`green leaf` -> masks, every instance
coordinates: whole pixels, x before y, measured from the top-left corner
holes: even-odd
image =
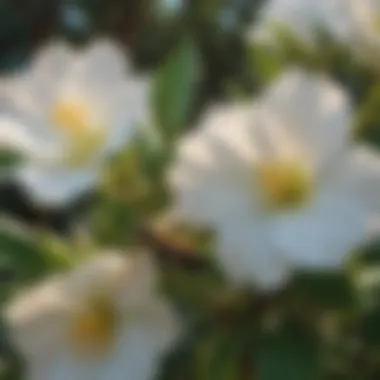
[[[48,270],[48,265],[38,246],[30,239],[25,236],[17,235],[4,230],[0,230],[0,261],[3,267],[11,269],[16,267],[18,274],[22,276],[26,275],[30,275],[34,276],[39,274]]]
[[[22,379],[22,368],[21,363],[19,359],[16,355],[13,348],[7,328],[6,322],[2,314],[0,317],[0,380],[17,380]]]
[[[319,379],[318,345],[314,335],[303,329],[299,326],[292,326],[288,325],[279,331],[264,334],[259,341],[255,357],[256,370],[259,380],[315,380]]]
[[[284,65],[283,59],[279,53],[274,50],[267,47],[256,44],[251,47],[249,51],[250,57],[250,61],[253,68],[253,72],[255,81],[257,82],[259,86],[264,86],[275,78],[281,71]]]
[[[197,374],[196,378],[200,380],[218,379],[223,380],[234,380],[240,378],[240,374],[242,367],[242,356],[245,340],[244,341],[245,336],[241,335],[241,331],[236,331],[236,329],[231,329],[228,325],[222,328],[209,330],[209,334],[205,336],[198,346],[197,351],[198,358],[196,370]]]
[[[380,348],[380,305],[376,305],[376,306],[364,312],[361,319],[362,333],[363,338],[367,345],[373,347]]]
[[[91,217],[92,223],[92,227],[97,243],[108,244],[125,244],[133,239],[134,232],[136,232],[139,224],[139,219],[136,211],[133,206],[132,206],[127,203],[111,197],[102,197],[93,212]]]
[[[366,141],[377,147],[380,147],[380,130],[379,125],[380,123],[378,111],[380,104],[380,85],[374,84],[369,90],[364,101],[358,108],[356,119],[356,128],[355,132],[357,137]]]
[[[16,152],[9,150],[0,149],[0,171],[7,170],[8,170],[20,164],[22,157]]]
[[[0,231],[0,265],[4,270],[8,270],[15,273],[19,279],[33,279],[38,278],[43,275],[47,275],[53,271],[69,268],[70,262],[67,252],[70,248],[62,243],[60,247],[54,246],[50,243],[53,239],[49,239],[49,244],[47,244],[47,239],[41,235],[29,233],[19,228],[9,228],[1,226]]]
[[[187,37],[181,40],[179,44],[164,64],[158,74],[154,95],[154,108],[156,119],[165,142],[170,142],[182,132],[187,122],[197,88],[197,83],[200,73],[200,61],[198,51],[194,41]]]
[[[349,308],[354,304],[354,290],[349,278],[342,273],[307,273],[305,272],[296,276],[293,284],[296,296],[303,300],[310,302],[324,309],[335,310]]]

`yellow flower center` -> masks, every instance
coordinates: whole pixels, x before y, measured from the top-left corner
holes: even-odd
[[[69,339],[76,353],[80,355],[89,355],[103,352],[108,349],[114,340],[117,323],[117,313],[113,305],[109,302],[105,300],[96,300],[89,304],[89,306],[76,315],[71,324],[69,334]]]
[[[87,132],[89,128],[88,122],[90,118],[90,113],[88,108],[80,104],[72,102],[68,102],[62,101],[57,104],[54,108],[52,114],[53,121],[63,129],[71,135],[79,135]]]
[[[83,104],[67,101],[59,101],[53,108],[51,118],[52,123],[58,126],[68,137],[70,141],[70,146],[67,159],[67,165],[74,166],[84,164],[93,157],[96,152],[99,151],[103,144],[105,139],[104,132],[104,128],[101,128],[93,123],[91,110]]]
[[[302,165],[291,163],[270,162],[262,164],[259,168],[258,176],[264,204],[266,208],[278,210],[291,209],[296,209],[302,207],[310,198],[312,191],[312,180],[307,170]]]

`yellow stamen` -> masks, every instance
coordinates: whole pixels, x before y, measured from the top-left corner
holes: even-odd
[[[74,167],[85,163],[90,160],[97,151],[99,151],[103,144],[105,139],[104,132],[105,129],[94,125],[91,116],[90,109],[82,104],[68,101],[61,101],[56,104],[52,111],[51,119],[52,123],[60,128],[66,134],[69,139],[70,145],[67,157],[67,164]]]
[[[90,113],[88,109],[82,105],[74,102],[62,101],[57,104],[54,108],[52,114],[52,122],[55,124],[60,126],[63,130],[71,135],[79,135],[88,132],[89,128]]]
[[[310,198],[312,190],[312,180],[307,171],[303,166],[293,163],[280,163],[273,162],[269,163],[266,163],[260,166],[258,176],[264,203],[267,208],[274,209],[296,209],[304,205]]]
[[[103,300],[97,300],[92,303],[85,309],[75,317],[70,328],[69,335],[69,341],[71,342],[76,353],[83,355],[101,353],[109,348],[112,343],[115,336],[115,332],[117,323],[117,314],[115,308],[110,303]]]

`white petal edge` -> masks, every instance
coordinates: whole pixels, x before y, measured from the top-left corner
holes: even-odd
[[[280,251],[275,248],[268,238],[265,232],[265,227],[258,221],[250,220],[231,220],[218,230],[217,239],[217,259],[221,268],[233,282],[239,285],[254,285],[260,290],[266,292],[271,292],[276,291],[283,287],[289,279],[292,273],[291,265],[280,255]]]
[[[61,90],[64,96],[69,96],[77,95],[87,97],[93,97],[100,100],[104,91],[111,91],[112,88],[119,85],[121,80],[123,80],[127,74],[129,69],[129,60],[124,55],[124,50],[112,41],[104,38],[96,40],[82,50],[78,50],[76,60],[71,66],[62,86]]]
[[[349,150],[335,179],[335,184],[340,192],[349,194],[353,200],[362,206],[368,214],[376,217],[380,217],[380,153],[372,148],[364,145],[358,145]]]
[[[52,136],[44,133],[33,125],[32,123],[27,124],[13,116],[3,114],[0,118],[0,149],[16,151],[26,158],[39,161],[39,160],[43,161],[52,160],[58,156],[60,151],[57,140],[53,140]]]
[[[33,113],[42,119],[47,120],[52,104],[58,95],[61,84],[64,80],[77,60],[77,53],[71,46],[63,41],[57,40],[52,40],[44,47],[36,53],[32,60],[30,68],[26,70],[23,74],[16,78],[20,86],[20,90],[18,94],[23,91],[22,97],[29,98],[30,108],[34,108]],[[19,101],[15,99],[16,105]]]
[[[293,139],[298,142],[299,146],[317,169],[325,169],[350,145],[352,128],[352,109],[350,100],[344,90],[326,77],[309,73],[297,67],[289,69],[283,74],[266,90],[260,102],[261,106],[269,115],[273,115]]]
[[[88,168],[88,170],[75,171],[65,170],[55,167],[49,167],[37,166],[32,163],[19,168],[17,174],[17,178],[32,201],[43,207],[62,207],[74,201],[81,196],[90,191],[95,187],[99,176],[99,168]]]
[[[41,284],[39,284],[26,292],[22,292],[13,299],[4,309],[4,317],[10,332],[10,337],[12,342],[19,351],[25,356],[27,360],[33,360],[39,356],[44,355],[50,351],[53,347],[59,347],[63,340],[62,335],[64,331],[65,321],[71,312],[71,300],[65,292],[62,286],[62,276],[56,276]]]
[[[110,98],[108,109],[110,124],[107,143],[105,149],[108,154],[118,151],[126,146],[138,132],[148,127],[148,123],[151,121],[150,108],[150,101],[151,79],[146,77],[134,77],[131,75],[125,79],[123,84],[112,89],[113,92]]]
[[[324,269],[331,269],[338,270],[343,267],[354,250],[358,248],[367,239],[368,222],[365,210],[350,197],[343,193],[338,192],[330,194],[322,194],[317,201],[302,211],[284,215],[273,223],[273,242],[296,267],[319,270]]]

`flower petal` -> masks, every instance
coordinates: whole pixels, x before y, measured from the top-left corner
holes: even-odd
[[[239,284],[255,285],[265,291],[272,291],[277,289],[285,284],[291,274],[291,269],[287,262],[281,256],[279,251],[275,249],[266,235],[265,226],[261,223],[257,221],[230,220],[219,232],[218,237],[218,251],[217,256],[222,269],[233,281]]]
[[[16,297],[4,310],[4,315],[10,332],[10,336],[12,341],[20,352],[32,361],[39,356],[45,355],[54,347],[58,347],[63,340],[65,321],[72,310],[70,308],[71,301],[67,296],[62,287],[62,277],[55,277],[49,281],[30,290],[26,293]]]
[[[205,117],[203,129],[192,132],[179,143],[176,160],[168,172],[168,179],[169,185],[174,195],[178,214],[198,223],[211,222],[235,213],[248,210],[255,206],[254,197],[250,192],[251,188],[250,178],[253,171],[253,161],[255,157],[255,150],[250,147],[248,138],[249,118],[248,108],[243,108],[229,109],[218,108]]]
[[[128,256],[116,251],[106,251],[102,255],[80,265],[71,273],[66,276],[65,281],[63,285],[65,290],[69,294],[75,294],[76,302],[80,305],[81,301],[88,299],[98,291],[102,294],[106,292],[115,302],[121,311],[138,308],[152,298],[152,296],[156,291],[156,269],[151,257],[142,252],[137,252]]]
[[[104,378],[109,378],[117,380],[121,380],[125,379],[125,373],[132,379],[141,380],[153,380],[159,372],[159,367],[163,357],[172,346],[175,340],[173,339],[177,336],[175,325],[171,325],[174,321],[171,315],[165,322],[165,324],[159,323],[153,319],[149,321],[133,322],[120,332],[120,337],[113,351],[105,364],[104,372],[108,375]]]
[[[36,377],[36,380],[66,380],[68,379],[83,380],[93,379],[94,380],[107,378],[105,368],[105,361],[103,357],[99,357],[95,360],[79,356],[67,346],[54,351],[49,357],[49,361],[46,361],[40,358],[39,362],[33,362],[30,367],[29,371]],[[37,378],[37,375],[41,376]]]
[[[250,138],[252,130],[259,121],[259,116],[252,104],[248,104],[222,105],[216,106],[209,111],[205,116],[198,134],[198,139],[202,139],[206,142],[211,153],[221,169],[224,170],[224,175],[234,178],[235,174],[245,176],[251,168],[252,163],[257,157],[257,146],[253,144]],[[189,154],[193,153],[190,149]]]
[[[97,180],[98,172],[95,168],[79,171],[73,171],[56,167],[44,167],[36,166],[31,163],[19,169],[18,174],[18,181],[24,186],[27,193],[33,201],[43,206],[50,207],[61,207],[92,189]]]
[[[198,182],[195,178],[189,177],[187,183],[182,182],[178,184],[178,189],[174,183],[174,211],[181,220],[207,225],[213,228],[220,220],[224,220],[227,218],[231,218],[235,215],[244,215],[254,209],[255,203],[251,200],[247,194],[232,183],[228,183],[214,179],[209,180],[205,179]]]
[[[143,307],[153,296],[157,291],[157,276],[158,276],[155,264],[152,257],[145,253],[141,252],[135,252],[137,253],[128,259],[124,258],[125,262],[124,264],[125,268],[122,279],[115,293],[115,301],[120,309],[124,311],[136,309]]]
[[[118,380],[123,380],[127,377],[136,380],[152,380],[158,372],[162,357],[172,346],[177,336],[176,322],[173,315],[165,304],[161,304],[160,309],[156,309],[150,318],[131,319],[127,319],[118,331],[114,345],[102,354],[94,357],[80,357],[71,350],[69,346],[57,351],[48,364],[42,360],[38,366],[34,365],[33,371],[47,376],[38,380],[62,380],[67,379],[86,380],[90,379],[97,380],[109,379]]]
[[[136,131],[144,127],[150,121],[149,108],[150,92],[151,83],[149,79],[129,76],[122,84],[111,89],[112,93],[105,100],[106,112],[107,112],[110,125],[108,135],[108,141],[105,148],[108,154],[114,152],[122,148],[134,135]]]
[[[302,211],[284,215],[276,220],[273,225],[273,241],[279,250],[283,251],[285,256],[297,266],[301,268],[309,268],[322,269],[331,268],[336,269],[341,267],[352,251],[365,241],[368,226],[364,210],[351,198],[345,194],[334,193],[323,194],[311,205]]]
[[[314,47],[318,36],[318,29],[323,28],[324,31],[329,33],[336,41],[346,42],[349,37],[352,30],[352,23],[348,13],[348,3],[353,2],[358,4],[357,0],[320,0],[316,2],[312,0],[269,0],[263,7],[261,13],[258,18],[259,23],[254,25],[249,32],[249,36],[253,41],[257,41],[274,46],[282,41],[278,34],[277,26],[284,28],[293,34],[295,38],[309,47]]]
[[[60,84],[68,73],[72,65],[76,60],[75,51],[68,45],[61,41],[53,41],[36,53],[30,69],[30,70],[18,78],[20,85],[20,90],[23,91],[22,97],[28,96],[31,104],[34,103],[34,114],[42,118],[46,118],[56,97]],[[15,102],[17,105],[18,101],[16,98]]]
[[[65,290],[68,294],[75,294],[76,302],[80,302],[84,299],[88,299],[98,288],[102,291],[107,290],[112,294],[115,292],[115,287],[121,280],[125,281],[124,277],[127,273],[126,269],[132,265],[128,260],[128,259],[118,252],[109,250],[96,257],[77,266],[72,272],[67,274],[64,281],[63,286]]]
[[[78,58],[72,65],[68,74],[64,79],[65,80],[62,89],[63,93],[70,97],[74,94],[86,97],[90,96],[100,97],[104,91],[111,93],[111,89],[115,86],[119,85],[127,73],[128,67],[128,62],[123,54],[123,50],[109,40],[103,39],[94,42],[86,48]]]
[[[59,154],[59,147],[56,140],[52,136],[38,128],[34,128],[33,124],[30,120],[29,124],[24,123],[16,117],[3,114],[0,119],[0,149],[7,149],[19,151],[21,155],[34,160],[39,160],[43,161],[55,159]]]
[[[337,191],[340,191],[350,195],[354,201],[360,204],[368,213],[378,217],[380,213],[380,154],[371,148],[364,146],[359,146],[350,150],[347,154],[346,159],[343,163],[338,175],[336,176],[335,181],[337,187]]]
[[[45,82],[59,78],[67,71],[74,57],[75,52],[69,45],[62,41],[52,41],[42,49],[38,51],[32,63],[32,72],[36,80]]]
[[[268,89],[262,100],[262,106],[270,114],[274,114],[278,121],[298,143],[306,157],[309,156],[315,167],[323,169],[329,166],[332,160],[346,148],[350,142],[351,124],[351,108],[348,100],[342,89],[321,76],[312,75],[297,69],[292,69],[285,74]]]

